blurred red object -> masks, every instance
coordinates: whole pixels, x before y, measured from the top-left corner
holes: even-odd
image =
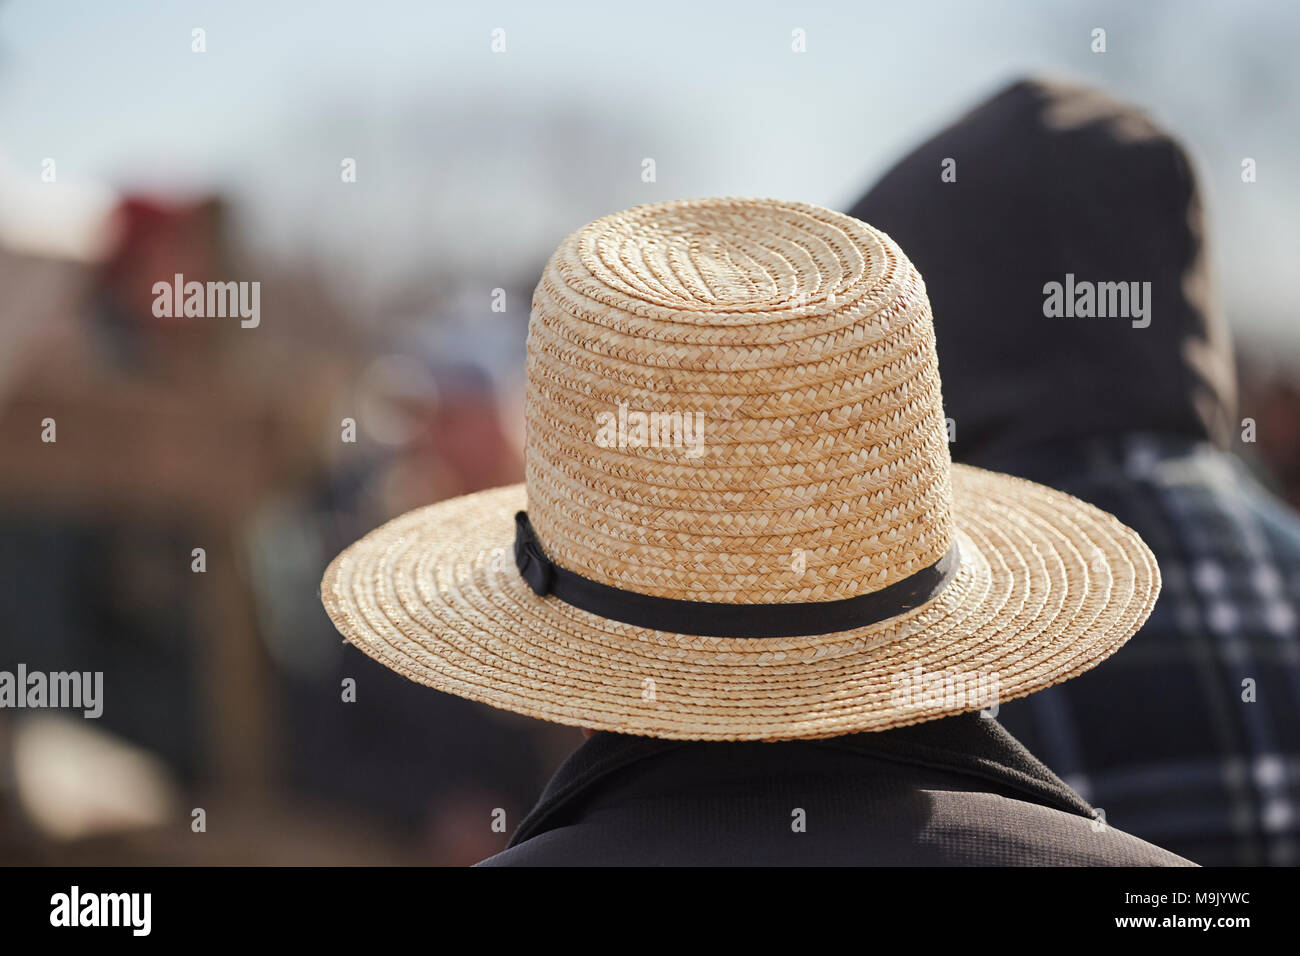
[[[113,211],[109,251],[102,266],[102,284],[126,317],[143,324],[170,327],[181,325],[184,320],[154,317],[154,283],[161,281],[171,282],[174,275],[181,274],[188,280],[205,281],[219,279],[224,259],[221,232],[222,202],[212,197],[189,202],[169,202],[158,199],[135,196],[124,198]]]

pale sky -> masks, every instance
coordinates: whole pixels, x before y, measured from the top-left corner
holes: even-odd
[[[739,2],[574,3],[221,0],[217,2],[54,2],[0,0],[0,217],[60,222],[57,202],[121,187],[217,188],[237,198],[249,239],[289,254],[323,257],[351,280],[376,285],[422,273],[466,284],[516,281],[532,272],[562,236],[591,218],[640,202],[701,195],[767,195],[845,208],[893,160],[962,111],[1019,74],[1044,71],[1091,80],[1143,106],[1188,141],[1205,176],[1219,270],[1229,315],[1241,332],[1300,351],[1289,284],[1300,252],[1300,56],[1300,5],[1286,2],[1092,2],[799,3]],[[1242,156],[1257,159],[1259,181],[1247,187],[1238,180]],[[41,163],[57,160],[58,192],[40,186]],[[341,158],[357,159],[358,183],[340,184]],[[1090,52],[1090,32],[1107,29],[1108,53]],[[191,30],[205,29],[207,53],[191,52]],[[791,52],[791,30],[806,31],[807,53]],[[656,159],[656,183],[639,178],[644,157]],[[505,30],[506,53],[491,53],[491,33]]]

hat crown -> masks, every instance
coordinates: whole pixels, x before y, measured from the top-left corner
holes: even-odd
[[[650,204],[598,220],[568,236],[550,259],[534,294],[528,344],[526,479],[529,517],[551,561],[586,577],[628,591],[687,600],[742,604],[832,601],[880,590],[936,562],[952,543],[950,461],[929,306],[921,276],[888,236],[857,220],[819,207],[771,200],[719,199]]]

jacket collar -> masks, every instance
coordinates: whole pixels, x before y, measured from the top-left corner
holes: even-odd
[[[1018,793],[1028,800],[1085,817],[1094,817],[1096,811],[995,721],[971,713],[902,728],[802,742],[806,745],[853,752],[880,760],[959,773]],[[549,828],[551,819],[615,773],[642,760],[684,747],[701,746],[700,742],[667,740],[599,732],[576,749],[557,770],[536,804],[513,835],[508,846],[514,846]]]

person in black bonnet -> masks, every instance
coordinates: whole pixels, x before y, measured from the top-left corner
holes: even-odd
[[[1232,346],[1214,300],[1200,195],[1191,162],[1180,143],[1141,113],[1086,87],[1025,80],[1011,86],[908,155],[852,207],[851,214],[884,230],[906,249],[925,279],[933,309],[954,460],[1026,477],[1091,501],[1138,531],[1157,557],[1165,585],[1153,613],[1129,647],[1094,671],[1043,693],[1001,706],[999,721],[1119,827],[1204,865],[1296,864],[1300,808],[1300,520],[1266,493],[1228,451],[1237,436]]]

